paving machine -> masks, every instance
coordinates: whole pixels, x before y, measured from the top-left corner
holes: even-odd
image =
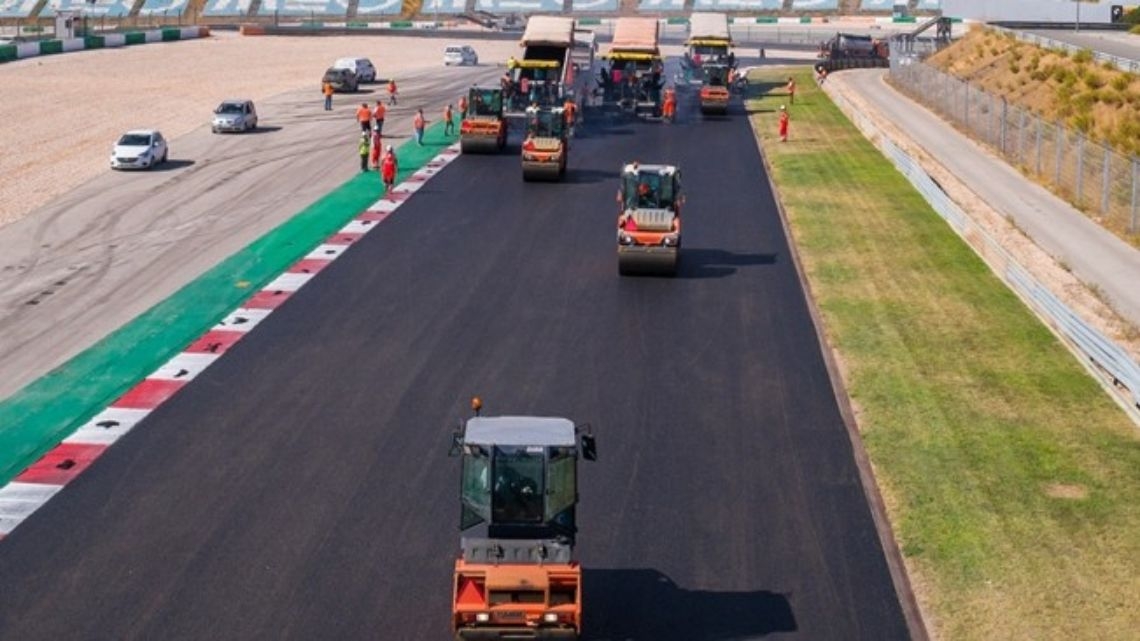
[[[513,115],[521,115],[529,105],[536,103],[542,106],[563,105],[568,99],[582,106],[593,63],[593,50],[579,47],[573,18],[554,16],[531,16],[520,42],[523,52],[521,59],[509,58],[505,86],[508,90],[507,111]]]
[[[659,23],[655,18],[617,18],[613,39],[609,50],[603,57],[609,60],[609,65],[601,71],[598,82],[603,94],[603,104],[616,104],[623,110],[639,115],[661,116],[662,90],[665,84],[663,60],[659,50]]]
[[[622,167],[621,185],[617,195],[619,210],[617,229],[617,246],[619,273],[623,275],[641,273],[674,275],[677,269],[681,244],[681,223],[680,212],[685,198],[681,192],[680,171],[673,165],[645,165],[635,162]]]
[[[527,181],[539,180],[558,181],[565,175],[568,153],[568,129],[565,124],[565,110],[561,107],[552,108],[532,106],[526,109],[526,135],[521,147],[521,160],[523,179]]]
[[[709,64],[727,65],[735,68],[735,56],[727,14],[694,12],[689,17],[689,35],[686,41],[686,49],[681,61],[682,67],[692,79],[699,81],[704,79],[705,70]]]
[[[576,538],[577,469],[578,459],[596,460],[596,442],[588,426],[577,426],[566,418],[523,416],[482,417],[479,398],[471,403],[476,415],[465,422],[454,434],[450,455],[463,457],[460,488],[461,513],[460,531],[483,527],[485,536],[461,538],[461,553],[454,566],[452,628],[457,640],[543,639],[576,640],[581,632],[582,602],[581,568],[573,555]]]
[[[508,131],[507,122],[504,117],[503,93],[500,88],[476,87],[469,89],[467,114],[460,126],[460,144],[462,153],[494,153],[502,150],[506,146]]]
[[[731,69],[725,64],[708,63],[704,65],[704,77],[699,95],[700,107],[702,114],[727,114],[730,98],[730,89],[728,80]]]

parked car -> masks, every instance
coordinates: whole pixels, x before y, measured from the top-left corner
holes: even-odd
[[[460,65],[478,65],[478,56],[475,50],[469,45],[448,45],[445,50],[444,55],[444,63],[446,67],[453,64]]]
[[[215,109],[212,121],[212,131],[216,133],[227,131],[243,132],[257,128],[258,118],[254,104],[251,100],[243,99],[225,100]]]
[[[342,93],[355,93],[358,89],[358,80],[356,75],[351,69],[335,68],[329,68],[325,73],[321,82],[327,82],[331,84],[335,92]]]
[[[376,81],[377,75],[376,70],[370,59],[361,57],[352,57],[348,58],[341,58],[335,61],[333,68],[344,69],[349,69],[355,73],[359,83],[372,83]]]
[[[110,158],[111,169],[149,169],[157,164],[166,162],[168,155],[168,148],[167,141],[158,130],[148,129],[129,131],[122,135],[113,148]]]

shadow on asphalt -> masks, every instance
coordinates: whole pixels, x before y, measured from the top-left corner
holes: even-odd
[[[267,126],[259,124],[257,128],[245,131],[246,132],[232,132],[233,133],[237,135],[254,135],[274,133],[282,130],[282,126]],[[230,132],[221,132],[217,135],[223,135],[221,133],[230,134]]]
[[[654,569],[584,569],[582,578],[589,600],[585,613],[585,626],[582,637],[583,641],[733,641],[753,638],[771,633],[795,631],[798,626],[786,595],[763,590],[746,592],[717,592],[685,589],[678,586],[666,575]]]
[[[682,248],[676,277],[684,279],[697,279],[718,278],[736,274],[737,268],[762,265],[774,265],[777,260],[777,254],[742,254],[716,249],[690,249]]]
[[[194,165],[196,161],[185,159],[169,159],[165,162],[154,166],[149,171],[162,172],[174,171]]]
[[[564,180],[564,182],[572,184],[593,184],[601,182],[613,182],[616,190],[619,174],[617,169],[610,171],[605,171],[593,169],[582,168],[572,169],[567,170]]]

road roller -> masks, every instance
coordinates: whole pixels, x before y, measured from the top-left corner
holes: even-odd
[[[470,88],[468,96],[468,112],[460,125],[460,144],[462,153],[495,153],[500,151],[506,146],[508,131],[507,122],[504,117],[503,93],[501,88],[476,87]]]
[[[619,210],[617,229],[617,244],[619,273],[623,275],[634,274],[676,275],[681,244],[681,222],[680,213],[684,198],[681,190],[680,173],[677,167],[669,165],[634,163],[623,166],[621,174],[621,185],[617,195]]]
[[[722,115],[727,114],[730,97],[730,90],[728,85],[729,67],[723,64],[703,64],[704,76],[699,95],[700,109],[702,114],[711,115]]]
[[[457,641],[520,639],[579,640],[583,605],[581,568],[573,553],[576,539],[577,470],[579,459],[596,460],[596,443],[589,425],[579,426],[566,418],[534,416],[481,416],[481,403],[477,397],[471,403],[475,415],[459,425],[452,437],[451,456],[461,456],[460,493],[461,512],[460,531],[472,534],[462,535],[453,578],[452,630]]]
[[[526,109],[526,136],[521,147],[521,159],[523,179],[527,181],[543,180],[548,181],[558,181],[565,175],[568,152],[568,138],[563,107],[543,107],[532,105]]]

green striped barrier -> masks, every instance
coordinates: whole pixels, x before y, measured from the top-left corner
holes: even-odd
[[[809,16],[801,16],[798,21],[802,24],[808,24],[812,23],[812,18]]]
[[[125,40],[125,45],[132,45],[145,44],[146,40],[145,33],[141,32],[129,32],[124,34]]]
[[[40,47],[40,55],[57,54],[62,53],[63,49],[63,43],[59,40],[44,40],[39,43]]]
[[[778,18],[774,16],[762,16],[755,18],[755,23],[760,24],[773,24],[778,23]]]
[[[688,19],[684,17],[669,17],[666,21],[666,25],[677,25],[688,24]]]
[[[103,36],[93,35],[84,36],[84,49],[100,49],[105,47],[105,39]]]
[[[174,28],[165,28],[161,30],[161,38],[162,42],[177,41],[181,39],[181,30]]]
[[[349,21],[346,26],[351,29],[356,28],[368,28],[370,23],[363,21]]]
[[[597,18],[582,18],[577,21],[579,25],[588,26],[596,26],[601,24],[601,20]]]
[[[324,27],[324,23],[321,21],[302,21],[300,24],[301,28],[319,29]]]
[[[409,29],[413,27],[413,23],[410,21],[393,21],[389,23],[389,27],[393,29]]]
[[[917,20],[915,16],[896,16],[892,18],[892,23],[917,23]]]
[[[0,48],[0,62],[5,62],[12,61],[17,59],[17,47],[14,45],[2,45]]]

